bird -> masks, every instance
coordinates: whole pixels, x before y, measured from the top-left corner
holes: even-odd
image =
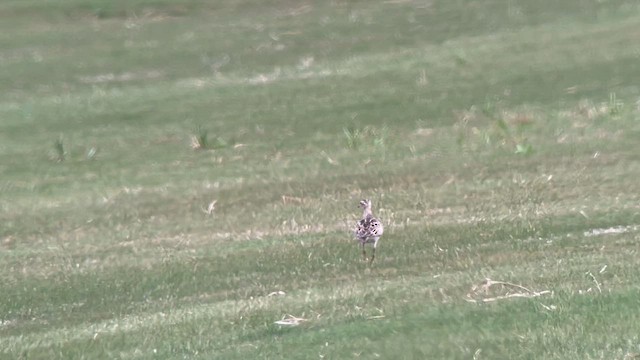
[[[369,264],[373,263],[375,256],[375,252],[378,242],[384,231],[382,223],[372,215],[372,204],[370,199],[364,199],[360,201],[359,205],[363,210],[362,219],[357,222],[354,231],[354,235],[362,247],[362,253],[365,261],[367,261],[367,256],[365,248],[365,244],[373,244],[372,255]]]

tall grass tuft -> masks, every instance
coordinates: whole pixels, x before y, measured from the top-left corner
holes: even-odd
[[[359,148],[362,142],[363,132],[359,129],[353,126],[349,126],[342,129],[346,140],[346,144],[349,149],[356,150]]]
[[[54,148],[54,157],[55,161],[59,162],[63,162],[66,158],[66,152],[65,148],[63,135],[60,135],[54,142],[53,146]]]
[[[221,137],[210,137],[208,130],[199,125],[195,129],[195,134],[191,138],[191,147],[195,150],[201,150],[220,149],[228,147],[229,143]]]
[[[194,150],[205,150],[209,148],[209,142],[208,131],[198,124],[195,129],[195,134],[191,138],[191,145]]]
[[[609,115],[614,116],[619,115],[621,111],[623,106],[623,102],[618,99],[615,92],[610,92],[608,105]]]
[[[385,125],[384,127],[378,128],[371,126],[366,126],[363,128],[358,128],[354,126],[351,126],[343,128],[343,132],[346,142],[347,149],[357,150],[364,146],[371,146],[375,149],[385,152],[389,136],[389,128]]]

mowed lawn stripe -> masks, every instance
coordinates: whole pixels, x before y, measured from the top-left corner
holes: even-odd
[[[16,323],[2,332],[9,333],[39,332],[44,328],[55,325],[51,322],[60,317],[64,318],[67,325],[84,322],[88,317],[98,321],[108,319],[115,314],[131,314],[165,307],[170,304],[178,306],[200,301],[212,302],[259,297],[279,289],[294,291],[332,283],[337,276],[347,282],[356,282],[363,279],[366,268],[359,261],[359,253],[355,242],[339,233],[317,236],[291,237],[285,242],[272,243],[269,247],[245,247],[230,254],[216,256],[213,247],[189,258],[180,257],[151,262],[141,268],[119,267],[97,271],[69,271],[41,279],[26,276],[19,280],[20,287],[6,283],[3,301],[4,313],[14,314],[5,320]],[[555,233],[552,225],[540,233],[536,228],[548,223],[549,219],[542,219],[537,225],[529,223],[476,224],[405,228],[390,232],[388,240],[381,244],[376,276],[382,280],[419,274],[443,275],[451,272],[470,271],[478,266],[484,269],[540,262],[552,267],[557,265],[558,258],[568,262],[573,256],[583,256],[583,263],[594,250],[599,257],[613,256],[622,249],[626,249],[624,254],[634,254],[633,241],[617,241],[610,235],[584,236],[595,224],[604,229],[627,224],[634,217],[624,216],[594,223],[579,215],[573,217],[574,225],[568,227],[569,220],[559,221]],[[630,227],[631,234],[638,234]],[[225,272],[225,277],[216,275]]]
[[[569,326],[562,318],[572,319],[584,317],[595,321],[613,324],[638,303],[638,287],[631,284],[635,264],[611,269],[624,277],[625,283],[604,287],[605,293],[599,295],[595,289],[583,294],[590,282],[576,279],[577,272],[583,271],[583,263],[566,258],[573,266],[564,265],[561,270],[540,267],[535,262],[523,263],[518,272],[510,271],[511,265],[493,269],[497,274],[507,270],[509,277],[517,278],[521,276],[535,286],[536,278],[548,282],[560,283],[563,276],[583,283],[584,289],[566,283],[557,288],[541,288],[537,285],[536,290],[551,290],[557,293],[536,300],[516,299],[480,306],[473,304],[463,305],[466,292],[474,282],[465,271],[435,277],[428,274],[401,277],[391,280],[382,280],[370,277],[340,285],[289,292],[284,296],[261,296],[249,299],[232,300],[175,308],[170,311],[131,315],[94,324],[61,328],[31,334],[5,337],[0,342],[6,354],[19,350],[37,350],[44,353],[56,348],[72,348],[97,347],[100,352],[100,344],[118,338],[132,347],[140,346],[136,339],[145,334],[153,334],[151,343],[144,346],[158,346],[186,329],[197,333],[201,341],[211,338],[215,340],[217,351],[235,352],[240,345],[266,341],[267,349],[280,328],[272,323],[287,313],[304,314],[308,321],[299,332],[303,338],[317,339],[340,329],[353,329],[363,322],[381,320],[383,325],[395,327],[413,323],[407,319],[426,313],[430,315],[423,319],[424,325],[435,331],[445,331],[463,337],[457,330],[476,331],[486,321],[503,323],[516,332],[528,330],[517,325],[519,320],[508,315],[515,310],[525,313],[525,317],[540,317],[553,333]],[[465,311],[455,317],[459,320],[450,324],[446,309],[452,306],[461,306]],[[388,329],[380,329],[369,335],[362,333],[367,340],[375,343],[376,333],[383,338]],[[586,314],[580,308],[594,305],[603,309]],[[499,341],[505,335],[498,333],[483,341]],[[539,303],[555,305],[557,313],[541,307]],[[533,280],[528,278],[533,267],[541,270]],[[618,308],[611,304],[618,299],[622,305]],[[420,308],[415,305],[417,299],[422,299]],[[594,326],[591,337],[599,332]],[[126,334],[131,340],[121,338]],[[368,275],[376,276],[375,270]],[[96,340],[96,346],[89,344]]]

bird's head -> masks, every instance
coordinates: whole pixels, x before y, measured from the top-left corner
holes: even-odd
[[[367,199],[360,200],[359,207],[364,209],[371,208],[371,200]]]

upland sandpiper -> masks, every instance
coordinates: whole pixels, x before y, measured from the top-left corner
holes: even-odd
[[[372,257],[371,255],[370,264],[374,261],[377,244],[384,231],[382,223],[372,215],[372,204],[370,200],[366,199],[360,201],[359,206],[364,209],[362,219],[357,222],[354,233],[356,238],[362,247],[362,252],[365,262],[367,258],[365,247],[366,244],[373,244]]]

